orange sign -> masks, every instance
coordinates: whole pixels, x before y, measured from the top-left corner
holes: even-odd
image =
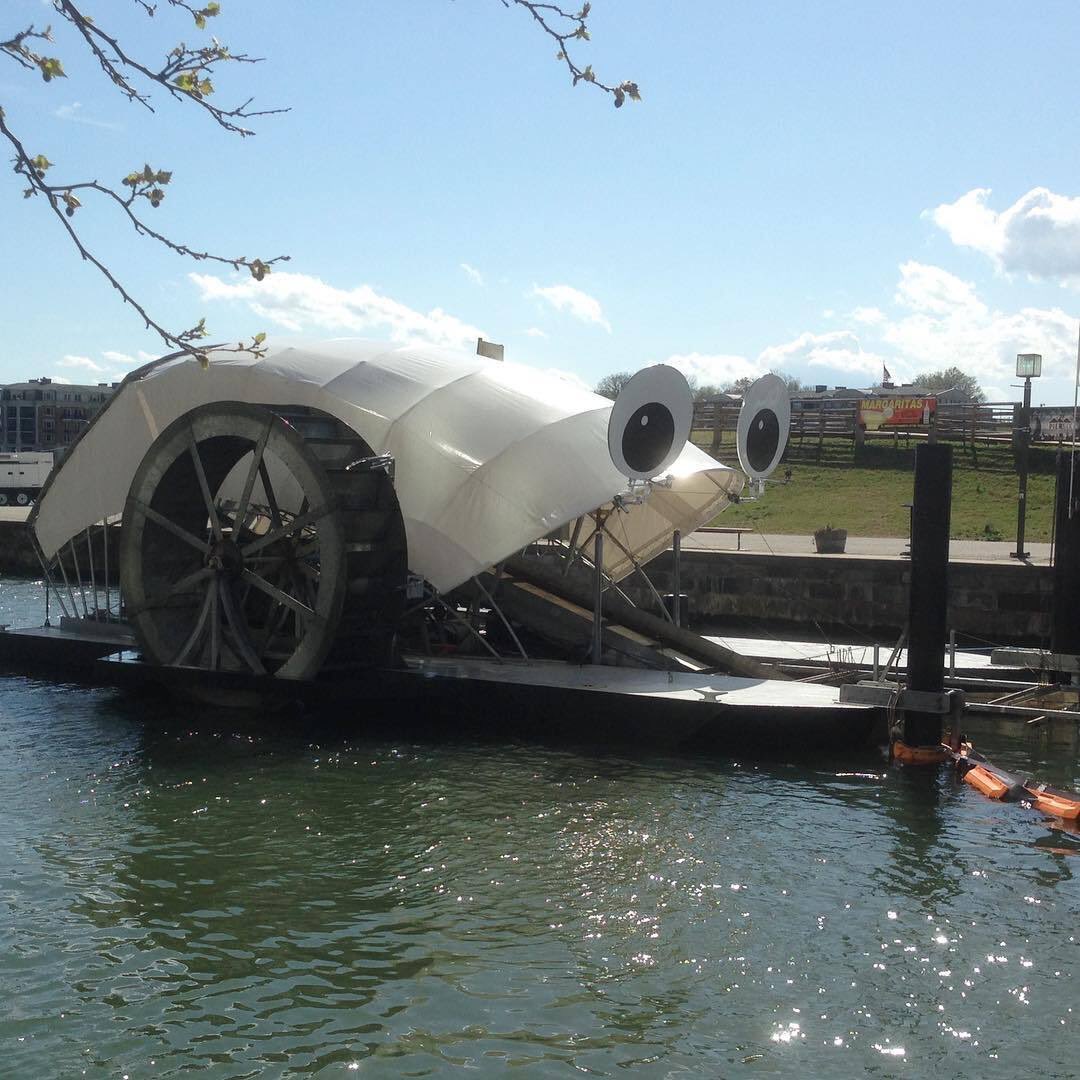
[[[883,427],[913,426],[928,425],[936,410],[936,397],[902,397],[861,399],[859,405],[858,423],[869,431],[877,430]]]

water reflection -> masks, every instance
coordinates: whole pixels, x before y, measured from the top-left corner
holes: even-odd
[[[490,1073],[514,1064],[537,1076],[573,1069],[597,1075],[726,1075],[741,1068],[841,1077],[869,1069],[1012,1075],[1035,1059],[1047,1075],[1067,1075],[1077,1034],[1068,1005],[1078,969],[1073,859],[1040,850],[1047,832],[1033,814],[985,802],[944,775],[904,775],[867,754],[792,765],[619,755],[505,743],[413,743],[330,734],[308,715],[299,734],[154,704],[111,695],[6,679],[0,683],[0,762],[0,783],[14,811],[0,850],[0,892],[11,921],[0,925],[0,973],[13,1003],[0,1028],[12,1075],[92,1074],[253,1076],[365,1070],[377,1076],[438,1074],[466,1066]]]

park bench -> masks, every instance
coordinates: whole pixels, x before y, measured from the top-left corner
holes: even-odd
[[[741,550],[741,534],[755,532],[756,530],[750,527],[730,526],[703,526],[694,531],[700,533],[725,534],[735,534],[737,541],[737,550]]]

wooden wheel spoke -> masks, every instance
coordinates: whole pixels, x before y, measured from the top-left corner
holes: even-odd
[[[266,670],[254,648],[249,635],[246,622],[234,598],[229,584],[225,581],[221,586],[221,601],[227,623],[233,643],[240,657],[255,674],[266,675]]]
[[[216,582],[212,582],[208,588],[199,612],[195,626],[176,656],[171,662],[171,666],[183,666],[204,633],[210,612],[210,608],[216,593]]]
[[[324,669],[337,674],[353,661],[377,663],[392,655],[407,558],[404,527],[390,475],[347,472],[346,463],[370,453],[363,438],[343,421],[309,406],[276,407],[223,399],[189,407],[177,401],[181,415],[156,434],[130,484],[124,510],[119,572],[133,636],[147,663],[173,668],[182,682],[205,674],[200,694],[229,697],[231,675],[239,689],[266,678],[312,680]]]
[[[280,568],[286,562],[286,556],[280,555],[272,555],[258,556],[258,555],[245,560],[247,565],[252,566],[258,566],[262,568],[261,572],[265,573],[266,571]]]
[[[264,460],[260,460],[258,471],[263,483],[264,491],[271,514],[271,521],[274,529],[280,529],[283,523],[269,473]]]
[[[279,635],[283,630],[287,619],[294,614],[288,607],[279,604],[274,608],[261,636],[260,645],[260,655],[269,657],[271,644],[275,642]]]
[[[329,515],[333,511],[331,506],[320,506],[295,517],[287,524],[283,524],[261,537],[241,547],[242,553],[246,559],[266,547],[271,545],[316,522]]]
[[[195,536],[173,521],[150,506],[132,498],[132,505],[140,513],[195,549],[205,554],[209,552],[209,545],[206,541]]]
[[[304,562],[297,562],[295,566],[298,573],[311,583],[318,584],[321,578],[320,571],[316,568]]]
[[[238,525],[236,531],[237,535],[243,527],[247,514],[255,481],[263,467],[263,459],[268,439],[273,426],[274,421],[272,417],[268,422],[255,447],[252,460],[237,509],[236,518]]]
[[[245,568],[241,574],[241,579],[263,592],[274,600],[312,622],[321,623],[323,619],[314,610],[292,595],[267,581],[253,572]]]
[[[203,567],[180,579],[164,593],[147,600],[144,604],[138,607],[128,608],[128,617],[134,617],[146,611],[163,605],[172,598],[192,591],[193,587],[204,581],[215,572],[209,567]]]
[[[210,608],[210,649],[209,666],[211,670],[217,670],[220,666],[220,660],[222,637],[221,628],[221,605],[220,601],[221,587],[220,578],[216,578],[211,589],[212,598]]]
[[[308,560],[317,556],[320,548],[320,543],[317,533],[314,538],[306,542],[300,543],[297,545],[294,553],[297,560]]]
[[[189,450],[194,466],[199,485],[207,511],[213,535],[219,541],[222,537],[222,530],[214,499],[210,491],[202,460],[193,429],[189,429]]]

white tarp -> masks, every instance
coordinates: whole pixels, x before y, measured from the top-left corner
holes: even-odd
[[[338,341],[274,349],[261,359],[243,353],[213,352],[208,370],[189,357],[164,361],[126,380],[52,477],[31,521],[46,558],[89,526],[121,513],[135,470],[157,436],[176,418],[199,405],[220,401],[315,407],[347,423],[378,453],[387,452],[396,458],[395,483],[407,533],[410,569],[445,592],[549,532],[608,502],[627,485],[609,460],[606,433],[612,403],[562,378],[519,365],[428,346],[389,347],[366,342]],[[742,488],[743,476],[688,444],[671,470],[672,483],[612,522],[612,529],[641,562],[669,546],[674,528],[689,532],[726,506],[728,493]],[[617,579],[631,571],[632,563],[611,543],[604,562]]]

